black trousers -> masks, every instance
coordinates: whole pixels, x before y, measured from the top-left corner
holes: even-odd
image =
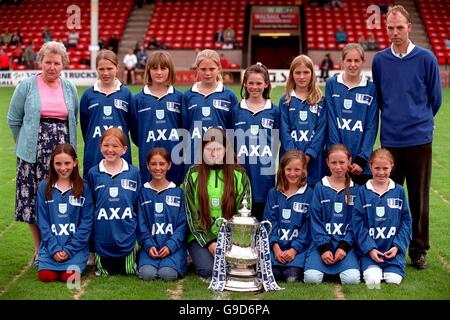
[[[425,254],[430,247],[429,238],[429,197],[431,181],[432,163],[432,143],[422,145],[402,148],[397,148],[385,147],[393,154],[394,160],[394,168],[391,177],[398,184],[403,185],[406,179],[408,194],[408,200],[412,218],[412,240],[409,247],[409,256],[414,259],[419,254]]]

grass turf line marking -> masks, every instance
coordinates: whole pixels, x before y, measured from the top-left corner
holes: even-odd
[[[221,291],[217,291],[214,295],[213,300],[230,300],[230,292],[225,291],[219,292]]]
[[[447,262],[445,258],[440,255],[438,255],[438,257],[446,268],[449,273],[450,271],[450,266],[449,262]]]
[[[81,296],[84,295],[87,287],[94,276],[95,274],[95,269],[94,269],[90,271],[87,277],[83,282],[81,286],[80,290],[77,291],[77,293],[73,295],[73,299],[76,300],[80,300]]]
[[[0,291],[0,298],[4,293],[8,292],[8,289],[21,277],[31,268],[31,261],[26,265],[25,265],[23,269],[5,286],[3,290]]]
[[[172,300],[180,300],[182,296],[183,292],[183,285],[186,279],[184,278],[177,281],[176,288],[174,289],[167,289],[167,290],[169,293],[169,299]]]
[[[439,197],[445,204],[450,205],[450,201],[445,197],[439,193],[439,191],[433,188],[430,188],[432,192],[439,196]]]
[[[8,231],[13,227],[15,223],[13,222],[14,223],[10,223],[2,232],[1,230],[0,237],[0,238]]]
[[[346,300],[346,299],[345,295],[342,290],[342,285],[340,284],[335,284],[334,287],[334,294],[336,295],[336,299],[339,300]]]

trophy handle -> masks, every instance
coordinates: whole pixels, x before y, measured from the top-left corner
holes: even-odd
[[[265,220],[260,223],[262,227],[264,224],[268,224],[269,226],[269,230],[268,235],[270,236],[272,229],[272,225],[270,221],[266,220]]]
[[[217,224],[219,220],[223,220],[223,223],[225,223],[225,228],[227,226],[228,222],[225,218],[221,217],[220,217],[216,219],[214,223],[215,224]]]

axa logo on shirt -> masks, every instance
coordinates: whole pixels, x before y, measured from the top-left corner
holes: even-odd
[[[377,227],[375,228],[369,228],[369,236],[373,238],[374,239],[380,239],[378,238],[384,239],[388,239],[396,235],[396,227],[390,227],[390,228],[387,233],[388,234],[385,234],[387,227]],[[375,233],[376,231],[376,235]]]
[[[102,133],[107,130],[114,127],[113,125],[109,126],[108,125],[105,125],[101,126],[97,126],[94,128],[94,132],[92,138],[101,137]],[[118,126],[119,129],[123,130],[121,126]]]
[[[267,145],[263,146],[263,150],[260,150],[261,146],[259,145],[250,145],[250,153],[246,145],[241,145],[238,152],[237,157],[246,156],[253,157],[251,156],[260,157],[264,157],[269,156],[267,157],[272,157],[272,152],[270,146]]]
[[[170,131],[167,129],[157,129],[156,131],[150,130],[148,132],[146,142],[148,143],[152,141],[168,141],[166,140],[174,141],[178,141],[179,139],[178,129],[174,128],[173,127]]]
[[[343,130],[354,131],[358,131],[363,132],[362,120],[358,120],[352,124],[353,120],[354,119],[347,119],[343,118],[341,119],[337,117],[336,120],[337,124],[339,129]]]
[[[127,207],[128,208],[106,208],[108,209],[102,208],[101,207],[97,216],[97,220],[117,220],[132,219],[133,217],[133,212],[131,208]]]
[[[58,236],[74,234],[76,231],[76,226],[74,223],[71,223],[67,224],[57,224],[59,225],[53,224],[51,226],[51,230],[54,235]]]
[[[281,232],[282,234],[280,240],[292,241],[294,239],[298,238],[299,233],[297,229],[289,230],[291,229],[279,229],[279,236]]]
[[[326,223],[325,227],[326,231],[329,235],[345,235],[347,230],[349,226],[348,224],[346,225],[344,230],[342,230],[342,228],[344,224],[342,223]]]
[[[309,135],[309,130],[298,130],[298,132],[297,134],[297,130],[293,130],[292,132],[291,130],[291,136],[294,141],[301,142],[303,141],[308,142],[309,140],[308,133]]]
[[[152,236],[155,235],[161,234],[162,235],[169,234],[173,234],[173,227],[171,223],[165,224],[167,223],[156,223],[152,225]]]

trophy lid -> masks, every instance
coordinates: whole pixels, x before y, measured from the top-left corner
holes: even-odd
[[[251,213],[251,210],[247,208],[247,204],[248,204],[246,197],[246,195],[245,194],[242,203],[242,208],[239,210],[238,211],[240,216],[245,217],[249,217]]]
[[[250,217],[251,211],[247,206],[248,202],[247,201],[246,196],[245,194],[242,203],[243,207],[239,210],[237,215],[233,216],[231,223],[233,224],[246,225],[253,225],[258,222],[257,221],[255,217],[251,216]]]

